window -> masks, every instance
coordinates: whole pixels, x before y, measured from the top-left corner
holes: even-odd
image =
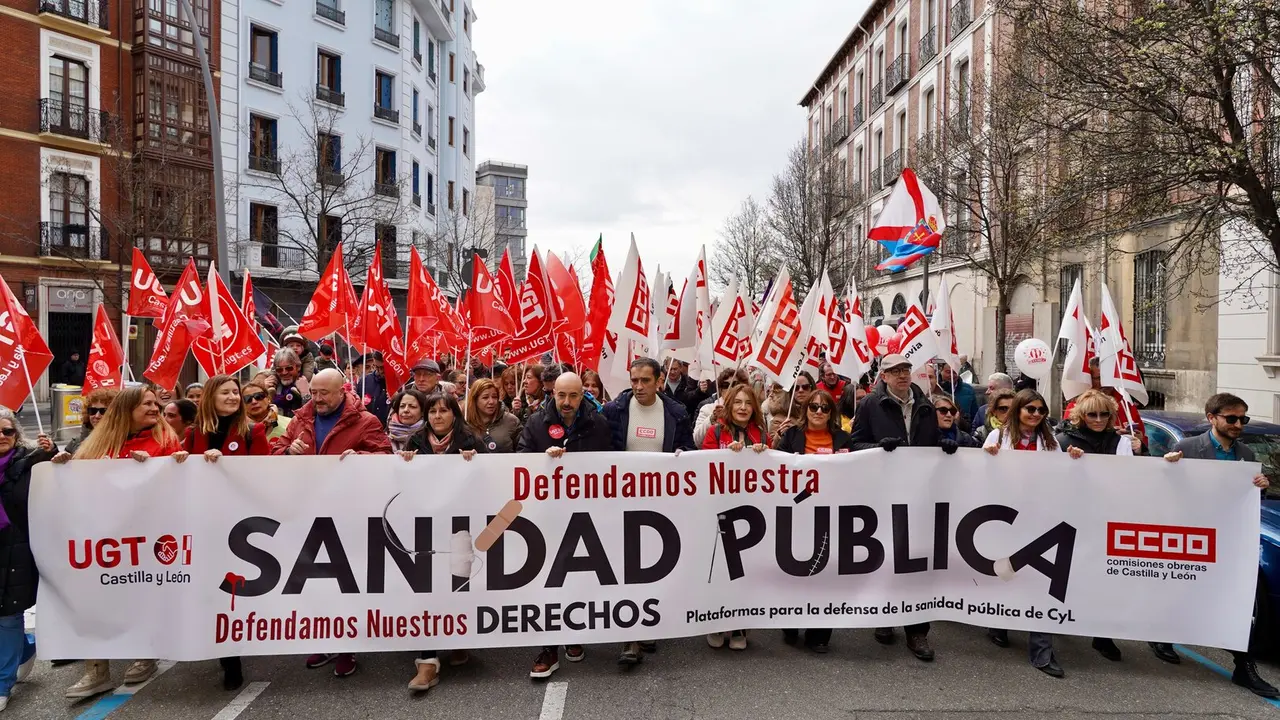
[[[77,247],[83,247],[88,223],[88,212],[87,205],[89,188],[88,179],[84,176],[65,173],[53,173],[50,178],[49,190],[50,200],[50,218],[53,223],[63,228],[71,227],[78,229],[79,242]],[[69,239],[62,244],[77,244]]]
[[[395,33],[394,17],[395,11],[394,4],[394,0],[375,0],[375,30],[380,30],[386,33]]]
[[[276,143],[277,137],[277,119],[251,114],[250,119],[250,136],[249,169],[266,172],[279,172]]]
[[[868,319],[872,325],[879,325],[884,316],[883,306],[881,301],[878,297],[871,301]]]
[[[525,193],[524,180],[521,178],[517,178],[501,176],[495,176],[494,181],[494,189],[496,197],[524,199]]]
[[[841,118],[846,117],[848,112],[848,92],[847,88],[842,87],[839,92],[839,113]]]
[[[967,59],[963,59],[956,65],[955,82],[956,92],[957,110],[962,112],[967,110],[969,106],[970,96],[970,64]]]
[[[463,130],[463,140],[462,149],[464,156],[469,157],[469,139],[470,137],[468,128],[464,127]]]
[[[447,205],[448,209],[453,210],[454,208],[454,193],[455,181],[451,180],[447,184]]]
[[[88,69],[83,63],[56,56],[51,59],[49,68],[50,78],[49,86],[50,100],[46,116],[42,119],[56,132],[86,137],[89,131],[88,118]]]
[[[450,82],[455,82],[455,53],[449,53],[448,72],[448,78]]]
[[[449,146],[454,146],[455,142],[454,139],[455,131],[455,118],[451,116],[448,119],[448,130],[447,139]]]
[[[412,122],[416,132],[420,135],[420,120],[419,113],[420,95],[416,87],[412,91],[412,107],[411,114]]]
[[[261,245],[260,252],[260,266],[274,268],[279,266],[279,253],[277,224],[278,216],[277,208],[273,206],[251,203],[249,207],[250,223],[250,240]]]
[[[428,104],[427,107],[427,123],[428,133],[433,142],[437,134],[436,131],[436,124],[434,114],[434,107]]]
[[[380,185],[394,185],[396,182],[396,152],[388,149],[378,148],[376,154],[375,182]]]
[[[908,52],[909,34],[908,22],[904,21],[898,24],[898,45],[896,49],[897,54],[900,56]]]
[[[428,75],[434,81],[436,77],[436,47],[434,41],[428,37],[427,65]]]
[[[250,79],[278,87],[282,85],[281,75],[278,71],[278,36],[276,32],[256,26],[251,26],[250,49]]]
[[[1151,367],[1163,367],[1165,358],[1166,332],[1166,281],[1167,251],[1157,249],[1139,253],[1134,260],[1134,354],[1140,365]]]
[[[935,118],[937,110],[936,101],[936,93],[934,88],[930,87],[925,94],[925,100],[923,109],[924,115],[922,125],[924,129],[924,135],[931,139],[934,132],[935,122]]]
[[[469,210],[469,202],[470,194],[468,189],[464,188],[462,191],[462,212],[464,217],[468,216]]]
[[[317,54],[317,81],[318,87],[336,93],[341,93],[341,57],[322,50]]]
[[[470,9],[464,6],[463,17],[463,24],[464,32],[470,37],[470,25],[469,21],[470,15]]]
[[[470,79],[470,73],[468,68],[463,68],[463,91],[464,95],[469,95]]]
[[[322,178],[341,172],[341,160],[340,156],[341,144],[341,137],[325,133],[317,133],[317,147],[318,172]]]
[[[874,136],[874,140],[872,148],[873,153],[872,158],[873,172],[879,169],[882,164],[883,158],[883,130],[877,130]],[[874,190],[879,188],[872,188]]]
[[[413,22],[413,36],[412,40],[413,44],[413,53],[414,59],[420,63],[421,62],[420,25],[419,19],[415,18]]]
[[[903,295],[900,293],[894,296],[891,306],[891,314],[895,316],[905,314],[907,307],[905,299]]]
[[[150,0],[146,7],[146,23],[147,45],[175,52],[194,58],[195,54],[193,35],[183,13],[178,10],[177,3],[171,0],[162,3],[158,0]],[[208,0],[195,0],[192,4],[201,33],[205,39],[206,48],[209,44],[210,12]],[[139,9],[137,22],[140,34],[143,20]],[[138,1],[137,6],[142,7],[142,3]]]
[[[327,215],[320,218],[320,236],[324,239],[325,248],[328,250],[335,248],[342,239],[342,217]]]
[[[412,193],[414,204],[420,206],[421,202],[420,197],[420,165],[415,159],[412,163],[411,180]]]
[[[855,104],[861,105],[863,102],[865,87],[865,80],[863,70],[858,70],[856,74],[856,80],[854,90]]]
[[[435,193],[435,178],[433,173],[429,172],[427,174],[427,190],[426,195],[429,212],[434,213]]]
[[[395,105],[394,82],[395,76],[379,71],[375,75],[375,102],[374,113],[375,117],[395,123],[399,123],[399,115]]]
[[[500,205],[495,207],[496,212],[497,226],[500,228],[523,228],[525,225],[525,209]]]

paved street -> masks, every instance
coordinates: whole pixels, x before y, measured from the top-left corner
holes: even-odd
[[[820,656],[783,644],[780,631],[756,632],[746,653],[710,649],[701,638],[659,643],[659,652],[631,671],[619,670],[613,646],[589,646],[584,663],[565,664],[549,683],[531,681],[526,674],[535,653],[521,648],[475,652],[471,665],[445,669],[441,684],[422,697],[411,697],[405,687],[413,672],[412,653],[361,656],[359,672],[347,679],[333,678],[330,669],[306,670],[297,656],[246,659],[246,685],[238,692],[222,692],[216,661],[176,664],[131,697],[70,703],[61,693],[80,676],[76,665],[53,669],[44,661],[14,698],[5,718],[70,718],[126,720],[210,719],[223,720],[334,720],[352,718],[474,718],[495,719],[628,717],[660,720],[788,718],[894,720],[942,716],[952,720],[988,718],[1280,718],[1280,708],[1237,688],[1214,670],[1188,657],[1178,667],[1163,664],[1142,643],[1120,642],[1126,658],[1116,665],[1098,656],[1083,637],[1059,640],[1059,658],[1068,673],[1064,680],[1051,679],[1028,666],[1025,656],[1025,634],[1013,633],[1014,646],[1004,651],[990,644],[981,628],[935,623],[936,663],[924,664],[911,657],[901,643],[887,648],[874,643],[869,630],[836,632],[830,655]],[[1222,667],[1231,667],[1229,654],[1216,650],[1189,648]],[[1280,668],[1270,664],[1262,669],[1272,682],[1280,680]],[[113,676],[119,679],[128,663],[113,662]]]

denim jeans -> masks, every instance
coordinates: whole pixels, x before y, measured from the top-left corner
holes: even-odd
[[[0,696],[9,696],[16,682],[19,666],[34,656],[36,651],[35,642],[25,633],[24,618],[22,613],[10,616],[0,617]]]

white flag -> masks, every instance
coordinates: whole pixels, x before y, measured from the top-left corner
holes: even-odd
[[[794,296],[793,286],[788,276],[777,293],[770,292],[771,301],[762,310],[762,314],[770,317],[752,359],[749,364],[760,368],[772,379],[778,383],[789,392],[796,378],[805,368],[808,357],[810,335],[816,317],[819,294],[817,282],[811,289],[803,306],[797,306]]]
[[[937,356],[942,359],[958,374],[961,366],[955,334],[954,320],[950,304],[950,289],[945,274],[941,280],[930,323],[932,329],[937,339]]]
[[[1082,303],[1081,281],[1077,278],[1075,282],[1066,307],[1063,312],[1058,339],[1068,341],[1061,381],[1061,389],[1064,397],[1069,400],[1088,390],[1093,386],[1089,369],[1089,360],[1096,355],[1093,346],[1094,333],[1088,322]]]
[[[866,342],[865,333],[865,324],[855,282],[851,277],[846,292],[846,302],[845,313],[842,317],[838,309],[833,318],[845,327],[843,347],[832,347],[828,357],[837,373],[850,378],[856,383],[864,373],[870,370],[873,352]],[[832,344],[836,345],[836,333],[832,331]]]
[[[615,301],[607,327],[608,331],[618,334],[620,346],[625,340],[635,340],[641,343],[649,342],[650,326],[652,321],[650,291],[633,234],[627,257],[619,282],[615,287]]]
[[[1148,395],[1138,370],[1136,360],[1131,351],[1124,335],[1120,317],[1113,303],[1107,285],[1102,285],[1102,316],[1096,340],[1097,352],[1100,362],[1100,374],[1101,384],[1105,387],[1112,387],[1119,391],[1123,398],[1128,402],[1131,398],[1144,406],[1148,401]]]
[[[721,366],[736,366],[739,355],[739,347],[747,313],[740,295],[738,281],[735,276],[730,281],[712,318],[711,325],[711,334],[713,358],[714,363]]]

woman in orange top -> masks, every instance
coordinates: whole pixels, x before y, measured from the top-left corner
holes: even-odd
[[[52,458],[53,463],[60,464],[71,461],[129,458],[143,463],[150,458],[168,456],[182,450],[181,442],[171,427],[161,419],[159,402],[156,393],[150,388],[141,387],[122,390],[110,404],[104,417],[82,443],[73,456],[65,451]],[[85,674],[65,694],[70,698],[90,697],[113,689],[108,660],[85,660]],[[124,674],[124,683],[130,685],[145,682],[156,673],[157,668],[155,659],[136,660]]]
[[[808,398],[804,412],[804,424],[789,427],[780,438],[777,449],[785,452],[822,455],[850,452],[853,448],[850,434],[842,429],[834,398],[824,390],[820,389],[813,392]],[[828,652],[832,629],[806,629],[804,635],[804,645],[814,652],[820,654]],[[800,630],[788,629],[784,631],[784,639],[789,644],[796,644],[800,638]]]

